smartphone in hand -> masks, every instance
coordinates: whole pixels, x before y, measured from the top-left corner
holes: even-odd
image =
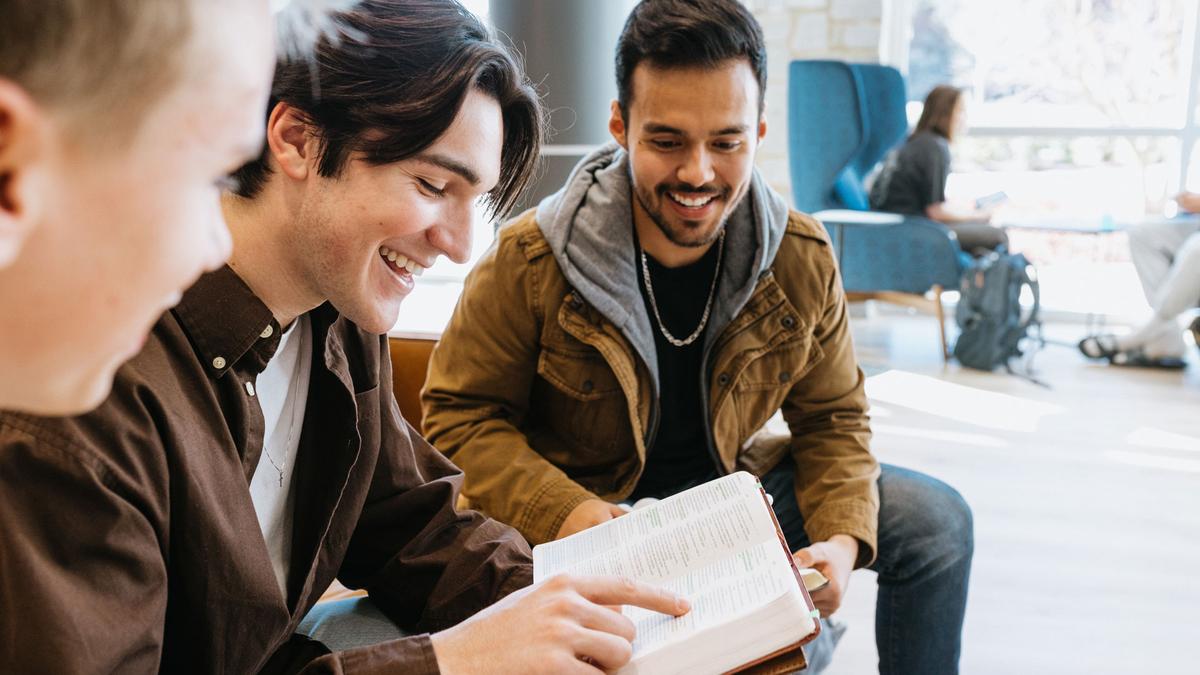
[[[989,210],[999,206],[1008,201],[1008,197],[1005,192],[1001,191],[980,197],[975,200],[975,208],[978,210]]]

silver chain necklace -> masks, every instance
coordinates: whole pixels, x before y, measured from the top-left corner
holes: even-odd
[[[668,330],[660,315],[652,285],[647,256],[644,249],[639,246],[643,276],[652,310],[660,330],[665,339],[671,344],[677,347],[687,346],[695,341],[703,332],[708,321],[720,272],[725,234],[726,230],[722,229],[717,243],[718,247],[718,256],[708,297],[703,313],[698,326],[687,338],[681,339],[675,337]]]

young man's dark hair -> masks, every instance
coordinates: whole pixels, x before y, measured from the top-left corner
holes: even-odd
[[[767,72],[767,55],[763,36],[758,23],[747,8],[736,0],[643,0],[632,11],[625,24],[617,45],[615,65],[619,105],[623,116],[627,118],[632,92],[632,75],[638,64],[644,62],[659,68],[686,67],[711,67],[729,59],[746,58],[755,74],[759,88],[759,114],[763,112]]]
[[[281,101],[301,110],[309,118],[319,140],[321,176],[338,177],[353,152],[362,152],[372,165],[390,164],[416,155],[433,143],[450,125],[472,86],[495,98],[501,107],[504,129],[500,181],[486,198],[493,215],[503,215],[511,208],[535,170],[544,125],[535,91],[524,79],[514,54],[492,38],[483,24],[458,3],[441,0],[411,0],[404,11],[396,11],[394,3],[365,0],[340,18],[345,29],[334,43],[327,39],[317,47],[315,65],[305,60],[281,60],[277,67],[268,111]],[[256,197],[269,172],[266,147],[261,157],[236,172],[239,196]],[[346,49],[346,41],[362,48]]]

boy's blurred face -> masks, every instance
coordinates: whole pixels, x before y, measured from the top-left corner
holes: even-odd
[[[137,352],[154,322],[202,272],[221,266],[230,253],[230,239],[219,208],[218,193],[223,176],[257,154],[263,135],[264,110],[275,60],[267,0],[198,4],[191,43],[186,46],[180,78],[146,109],[125,142],[104,139],[106,124],[119,125],[116,120],[97,119],[90,125],[68,121],[70,111],[35,109],[31,124],[14,128],[25,151],[6,168],[8,181],[0,181],[0,238],[18,231],[28,232],[19,251],[0,274],[0,407],[46,414],[76,414],[98,405],[108,393],[117,366]]]

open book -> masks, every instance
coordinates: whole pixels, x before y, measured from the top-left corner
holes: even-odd
[[[619,575],[665,587],[691,600],[692,610],[678,619],[628,605],[623,610],[637,628],[632,661],[618,672],[622,675],[656,675],[668,673],[712,673],[733,672],[783,660],[794,669],[804,664],[802,647],[820,631],[816,612],[761,486],[751,473],[738,472],[688,490],[562,540],[542,544],[533,549],[535,582],[559,573]]]

